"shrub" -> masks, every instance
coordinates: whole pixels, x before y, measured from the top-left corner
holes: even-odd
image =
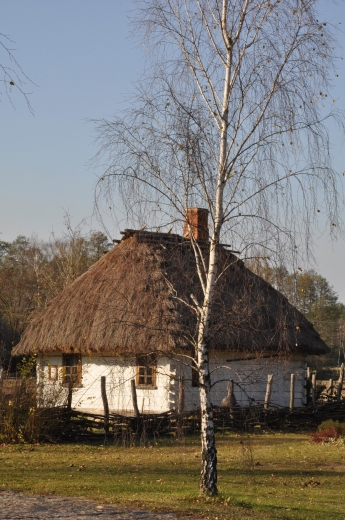
[[[37,386],[36,377],[30,376],[34,373],[36,364],[36,358],[34,356],[23,360],[18,366],[21,378],[13,379],[4,379],[0,381],[0,443],[14,443],[23,442],[34,443],[45,439],[51,439],[58,435],[59,429],[64,425],[65,419],[65,410],[63,407],[57,408],[44,408],[37,405]],[[52,406],[56,405],[57,397],[56,401],[51,403]]]
[[[345,424],[338,421],[328,420],[323,422],[319,425],[318,430],[311,435],[312,442],[319,443],[326,443],[334,441],[339,439],[345,436]]]

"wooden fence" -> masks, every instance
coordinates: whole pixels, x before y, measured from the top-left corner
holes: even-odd
[[[134,410],[133,414],[125,415],[110,412],[106,392],[106,379],[102,377],[100,386],[104,409],[103,413],[80,412],[72,409],[68,406],[51,409],[37,408],[37,414],[41,414],[43,427],[42,432],[46,430],[49,434],[43,434],[42,440],[60,441],[58,440],[74,441],[98,439],[130,445],[137,443],[145,443],[147,439],[167,435],[179,437],[200,432],[200,410],[183,411],[184,395],[178,395],[179,410],[156,414],[141,414],[136,405],[136,393],[135,382],[131,385]],[[343,365],[337,382],[315,380],[317,375],[310,373],[307,382],[308,404],[301,408],[294,408],[294,378],[292,374],[290,388],[290,406],[285,408],[273,407],[270,403],[270,391],[273,377],[268,377],[266,394],[264,402],[240,408],[232,398],[233,386],[229,381],[226,406],[214,407],[214,422],[217,433],[233,430],[257,432],[265,430],[283,430],[298,431],[315,430],[320,423],[329,419],[345,422],[344,375]],[[19,393],[24,397],[24,393],[30,393],[35,401],[36,380],[3,377],[0,383],[0,387],[2,400],[11,399],[11,394]],[[49,428],[49,420],[54,418],[54,428]]]
[[[107,441],[127,445],[132,445],[136,443],[144,443],[150,439],[165,436],[182,437],[189,434],[196,434],[200,432],[200,410],[179,414],[173,411],[159,414],[141,414],[137,417],[112,414],[105,420],[104,415],[87,413],[86,414],[73,410],[69,412],[70,421],[64,422],[63,430],[59,433],[59,440],[77,441],[103,438]],[[312,406],[291,410],[287,408],[266,409],[262,406],[255,406],[231,410],[222,406],[214,408],[214,421],[216,433],[220,434],[230,431],[245,431],[255,433],[263,431],[314,431],[321,422],[331,419],[345,422],[345,400],[319,404],[315,410]]]

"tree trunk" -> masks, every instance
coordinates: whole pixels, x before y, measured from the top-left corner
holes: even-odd
[[[217,485],[217,453],[215,441],[212,404],[210,400],[210,388],[211,390],[209,367],[208,348],[204,344],[198,351],[199,379],[199,388],[201,415],[201,437],[202,459],[202,464],[200,486],[200,491],[208,496],[216,496],[218,492]]]
[[[214,234],[211,240],[208,273],[203,306],[200,313],[197,358],[197,362],[199,374],[199,389],[201,416],[201,433],[202,465],[200,487],[201,492],[209,496],[217,495],[217,454],[214,429],[212,404],[210,398],[211,385],[209,363],[209,356],[208,335],[212,304],[214,293],[217,271],[217,243],[219,235],[219,227],[215,226]]]
[[[218,251],[219,239],[223,221],[223,205],[224,191],[227,175],[226,167],[227,163],[228,121],[228,112],[230,96],[231,45],[227,34],[227,0],[223,0],[222,13],[222,31],[224,40],[227,44],[226,62],[224,63],[225,71],[222,110],[220,134],[220,142],[217,185],[214,216],[214,229],[210,244],[209,259],[203,305],[200,314],[198,337],[198,353],[199,387],[201,414],[202,469],[201,474],[200,490],[208,496],[217,495],[217,453],[215,441],[212,404],[210,398],[211,383],[210,379],[208,338],[210,318],[212,310],[218,265]]]

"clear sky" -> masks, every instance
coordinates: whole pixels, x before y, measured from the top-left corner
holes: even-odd
[[[52,230],[58,235],[62,232],[64,211],[69,212],[75,225],[86,217],[94,230],[102,228],[93,215],[95,172],[87,166],[95,151],[93,126],[86,120],[103,117],[108,118],[118,110],[126,107],[122,97],[133,89],[133,84],[143,68],[143,57],[140,51],[128,37],[128,18],[133,0],[0,0],[0,32],[14,39],[15,56],[28,76],[36,85],[26,84],[34,111],[33,117],[21,96],[13,95],[14,109],[3,94],[0,100],[0,240],[12,240],[19,234],[30,236],[34,233],[47,240]],[[345,302],[345,244],[343,239],[333,244],[324,236],[317,237],[315,253],[318,271],[329,280],[339,294],[341,301]],[[328,19],[341,23],[345,30],[345,6],[341,1],[338,5],[321,0],[320,4]],[[345,149],[335,129],[331,129],[334,163],[337,170],[344,171]],[[340,107],[345,108],[345,74],[342,66],[334,95]],[[114,237],[119,233],[108,220],[108,229]],[[340,43],[345,47],[345,35],[340,33]],[[0,51],[0,61],[6,58]]]

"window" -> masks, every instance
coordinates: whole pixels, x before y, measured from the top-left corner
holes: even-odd
[[[62,362],[63,374],[63,379],[62,383],[65,385],[80,386],[81,384],[82,373],[81,368],[81,354],[67,354],[63,356]]]
[[[136,365],[136,383],[137,387],[149,387],[151,388],[156,387],[156,371],[157,365],[156,360],[156,356],[152,355],[144,355],[142,356],[137,356]]]
[[[58,379],[58,366],[56,365],[48,365],[48,380],[53,381],[57,381]]]

